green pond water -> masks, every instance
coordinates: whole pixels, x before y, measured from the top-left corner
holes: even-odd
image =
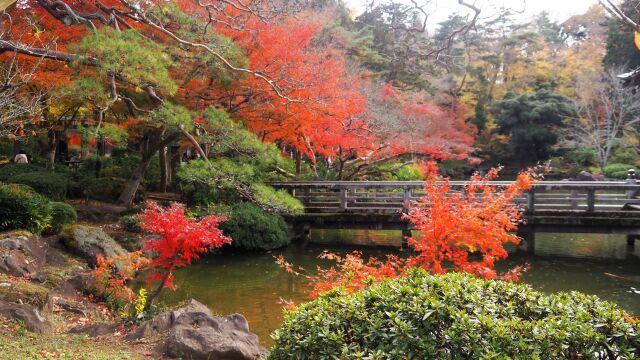
[[[241,313],[248,319],[252,331],[260,337],[262,343],[267,346],[271,345],[270,333],[278,327],[282,320],[282,300],[290,300],[299,303],[308,299],[308,285],[304,278],[293,276],[280,269],[272,256],[282,255],[291,263],[313,271],[318,266],[327,266],[332,263],[316,258],[324,249],[342,253],[358,249],[368,256],[382,256],[397,251],[392,248],[361,247],[364,245],[397,245],[401,238],[400,232],[391,231],[372,231],[319,230],[311,232],[311,242],[305,246],[292,246],[282,250],[256,254],[225,254],[208,257],[176,273],[177,291],[164,291],[162,302],[171,305],[189,298],[194,298],[208,306],[215,313],[221,315]],[[583,234],[536,234],[536,255],[525,255],[511,248],[512,256],[499,266],[504,269],[526,262],[533,266],[520,280],[546,293],[576,290],[615,302],[632,314],[640,315],[640,240],[634,249],[628,249],[625,235]]]

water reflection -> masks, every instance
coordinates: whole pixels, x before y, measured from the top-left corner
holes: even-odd
[[[287,274],[275,264],[273,256],[281,254],[290,262],[311,271],[318,266],[327,266],[328,262],[318,259],[317,255],[326,248],[343,253],[354,249],[334,244],[398,245],[401,240],[400,231],[369,231],[326,230],[312,232],[312,242],[306,247],[293,247],[270,253],[221,255],[207,258],[176,274],[177,292],[164,292],[163,302],[174,304],[189,298],[195,298],[210,307],[215,313],[224,315],[238,312],[246,316],[253,331],[257,333],[264,344],[270,345],[269,334],[282,322],[281,299],[291,300],[298,303],[307,300],[308,285],[305,279]],[[593,234],[536,234],[536,255],[531,255],[516,251],[500,266],[503,270],[527,261],[533,268],[523,276],[523,281],[544,292],[552,292],[576,290],[616,302],[632,314],[640,314],[640,241],[634,251],[628,251],[625,236]],[[383,256],[393,250],[392,248],[360,248],[366,256]]]

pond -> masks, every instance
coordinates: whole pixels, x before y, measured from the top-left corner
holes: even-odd
[[[252,329],[267,347],[271,344],[270,333],[278,327],[282,320],[282,299],[299,303],[308,299],[308,285],[304,278],[293,276],[281,270],[272,257],[281,254],[291,263],[312,270],[319,266],[326,266],[331,263],[316,257],[325,249],[341,254],[355,249],[363,251],[366,256],[383,256],[389,253],[398,251],[391,248],[354,247],[354,244],[365,245],[394,245],[400,240],[400,233],[394,231],[318,230],[311,233],[311,243],[305,246],[294,246],[269,253],[249,254],[228,254],[208,257],[176,273],[177,291],[164,291],[162,301],[170,305],[189,298],[194,298],[208,306],[215,314],[226,315],[237,312],[246,316]],[[533,267],[522,277],[522,281],[541,291],[549,293],[576,290],[615,302],[632,314],[640,315],[640,241],[633,250],[627,249],[625,235],[581,234],[536,234],[536,255],[523,254],[511,248],[512,254],[500,267],[504,269],[526,262]]]

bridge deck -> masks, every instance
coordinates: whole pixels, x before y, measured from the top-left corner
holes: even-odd
[[[594,182],[544,181],[534,184],[532,189],[516,201],[522,205],[525,212],[525,223],[521,228],[539,231],[580,230],[586,232],[618,232],[632,234],[640,234],[640,199],[636,196],[640,191],[640,185],[633,182]],[[287,218],[291,222],[308,224],[313,227],[337,228],[399,229],[407,226],[400,216],[406,211],[411,201],[417,200],[424,195],[424,182],[362,181],[322,182],[280,182],[270,184],[277,188],[286,189],[305,206],[305,214]],[[452,192],[462,192],[469,182],[461,181],[451,181]],[[489,185],[499,187],[507,185],[511,182],[489,182]]]

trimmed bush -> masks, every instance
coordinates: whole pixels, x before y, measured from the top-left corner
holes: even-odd
[[[282,217],[278,215],[268,213],[255,205],[248,203],[240,203],[233,206],[228,220],[221,224],[220,228],[223,230],[224,234],[232,238],[232,246],[238,248],[245,250],[269,250],[279,248],[288,245],[289,241],[287,225]]]
[[[74,208],[70,205],[66,203],[62,202],[51,202],[52,216],[51,227],[54,232],[58,232],[64,225],[71,224],[75,223],[78,219],[77,214]]]
[[[528,286],[509,282],[476,279],[469,275],[454,273],[433,277],[423,270],[411,270],[407,277],[386,281],[349,295],[340,290],[333,291],[286,314],[284,325],[272,335],[276,343],[266,359],[539,359],[604,359],[635,358],[640,355],[640,325],[629,323],[627,314],[612,303],[575,292],[547,295],[531,290]]]
[[[610,178],[621,179],[626,179],[628,174],[628,170],[631,169],[637,170],[635,166],[633,165],[617,163],[611,163],[604,168],[604,175]]]
[[[77,184],[77,191],[81,191],[82,196],[86,196],[92,199],[106,201],[113,201],[118,199],[126,184],[127,180],[122,178],[98,178],[88,177],[81,180]]]
[[[8,163],[0,166],[0,181],[5,182],[14,182],[13,177],[20,174],[36,172],[42,172],[47,170],[42,167],[32,164]]]
[[[39,193],[48,197],[54,200],[63,200],[66,196],[69,183],[67,177],[61,174],[47,171],[42,171],[38,172],[34,172],[15,175],[9,182],[28,185]]]
[[[52,223],[52,208],[49,199],[39,194],[29,187],[21,184],[6,184],[0,183],[0,231],[21,229],[30,231],[35,234],[39,234]]]
[[[120,224],[126,231],[131,232],[138,233],[142,232],[142,230],[140,226],[141,221],[138,219],[136,215],[127,215],[120,218]]]
[[[24,184],[32,188],[41,194],[55,200],[63,200],[66,196],[69,185],[69,180],[67,175],[59,172],[54,172],[32,164],[19,164],[13,163],[0,166],[0,181],[8,183]]]

